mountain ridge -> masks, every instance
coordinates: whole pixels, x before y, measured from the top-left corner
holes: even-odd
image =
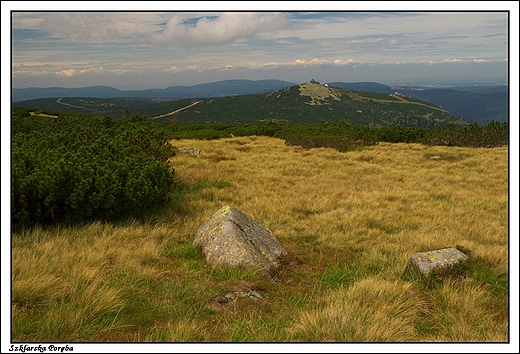
[[[294,85],[294,83],[290,83],[285,81],[272,79],[258,80],[235,79],[233,80],[226,80],[189,86],[170,86],[163,89],[122,90],[108,86],[99,85],[95,86],[71,88],[56,87],[40,88],[36,87],[16,89],[12,89],[12,103],[17,102],[43,98],[76,97],[109,98],[136,97],[165,98],[172,98],[176,99],[218,97],[245,94],[263,93]]]
[[[440,106],[456,116],[471,122],[486,124],[494,120],[500,122],[509,121],[509,90],[507,85],[448,87],[444,88],[430,88],[418,86],[390,86],[374,82],[329,82],[327,86],[343,88],[347,90],[391,94],[397,93],[409,97],[417,98],[429,103]],[[101,85],[77,88],[67,88],[59,87],[12,89],[12,101],[13,105],[34,99],[68,97],[109,98],[150,98],[176,100],[194,98],[211,98],[237,96],[263,93],[267,93],[296,85],[286,81],[272,79],[258,80],[236,79],[234,80],[226,80],[189,86],[170,86],[163,89],[123,90]]]
[[[462,127],[468,123],[437,106],[423,101],[397,94],[375,93],[349,90],[312,81],[311,82],[287,87],[265,93],[192,99],[166,100],[139,98],[119,98],[107,99],[85,98],[53,98],[19,102],[15,105],[31,110],[63,111],[119,117],[140,117],[157,121],[170,120],[180,123],[196,123],[249,124],[259,122],[269,122],[312,123],[341,121],[352,124],[383,126],[429,127],[433,128],[451,123]]]

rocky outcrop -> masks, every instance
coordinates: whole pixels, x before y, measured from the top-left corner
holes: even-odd
[[[411,264],[415,265],[423,275],[428,276],[431,271],[446,268],[467,260],[469,258],[463,253],[455,248],[449,248],[445,249],[441,249],[427,252],[421,252],[412,254],[410,258]]]
[[[229,206],[224,206],[200,226],[192,245],[202,248],[203,254],[208,264],[251,267],[270,275],[280,266],[279,257],[287,254],[287,252],[269,229],[237,209]]]

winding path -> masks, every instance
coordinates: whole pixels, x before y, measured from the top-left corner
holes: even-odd
[[[92,111],[97,112],[98,110],[93,109],[81,106],[78,106],[62,102],[60,101],[64,98],[58,98],[56,102],[56,103],[72,107],[76,108],[85,109],[83,110],[88,110]]]
[[[169,113],[153,117],[149,118],[150,119],[156,119],[161,118],[172,115],[186,109],[191,107],[203,101],[201,100],[199,100],[189,105],[178,109]]]

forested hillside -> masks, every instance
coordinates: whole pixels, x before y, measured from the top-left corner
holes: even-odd
[[[116,117],[135,115],[144,119],[163,120],[173,120],[179,123],[202,123],[247,124],[270,121],[298,123],[316,123],[322,121],[342,121],[352,124],[384,126],[397,126],[434,128],[451,124],[462,126],[468,123],[439,107],[420,100],[396,94],[351,91],[312,82],[262,94],[246,95],[216,98],[173,100],[142,98],[138,99],[124,98],[113,99],[75,98],[44,99],[16,103],[18,107],[37,108],[49,111],[63,110]]]

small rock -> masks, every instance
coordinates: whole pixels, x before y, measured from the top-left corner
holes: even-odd
[[[257,301],[266,299],[260,293],[254,290],[248,291],[233,291],[226,294],[222,296],[217,296],[210,301],[216,305],[224,307],[235,301],[238,301],[238,299],[244,299]]]
[[[192,156],[196,156],[200,155],[200,149],[191,147],[182,147],[177,149],[177,151],[181,153],[185,153],[190,155]]]
[[[211,301],[214,302],[216,304],[221,305],[223,306],[228,304],[229,303],[229,299],[225,296],[217,296]]]
[[[260,300],[264,299],[264,298],[261,294],[254,290],[252,290],[248,293],[248,297],[249,297],[255,300]]]

